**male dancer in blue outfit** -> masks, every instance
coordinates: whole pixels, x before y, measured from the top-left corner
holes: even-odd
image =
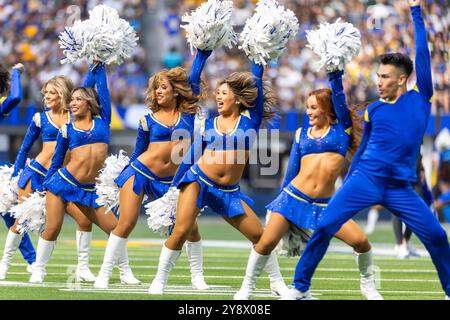
[[[0,69],[0,120],[4,119],[20,102],[22,98],[22,88],[20,75],[24,68],[23,64],[19,63],[13,66],[11,76],[11,83],[9,86],[10,76],[9,72],[2,67]],[[27,268],[30,273],[31,271],[31,265],[36,261],[36,254],[33,246],[28,234],[25,234],[22,239],[19,248],[24,258],[29,264]],[[8,213],[1,213],[2,216],[8,229],[12,227],[15,221],[15,219]],[[3,265],[1,260],[0,263],[0,280],[4,279]],[[3,95],[10,89],[10,95],[7,97]]]
[[[446,233],[427,205],[414,191],[412,184],[416,179],[416,162],[429,117],[433,91],[431,73],[430,58],[425,27],[421,12],[420,0],[408,0],[414,22],[416,54],[415,60],[417,83],[413,90],[407,92],[407,81],[413,70],[413,64],[409,57],[399,53],[385,54],[380,57],[381,64],[378,71],[378,88],[381,99],[368,106],[365,115],[365,126],[362,140],[344,184],[332,198],[319,224],[300,259],[295,272],[292,294],[289,298],[300,299],[310,298],[309,288],[314,271],[325,254],[331,239],[344,223],[361,210],[376,204],[383,205],[402,220],[421,240],[430,254],[437,271],[448,300],[450,295],[450,247]]]

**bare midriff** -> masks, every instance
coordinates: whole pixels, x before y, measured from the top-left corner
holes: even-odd
[[[293,186],[308,196],[315,199],[320,198],[328,198],[332,196],[335,190],[335,183],[341,172],[342,165],[344,164],[344,157],[340,154],[329,152],[323,152],[325,153],[310,154],[301,158],[301,167],[300,171],[297,175],[291,182]]]

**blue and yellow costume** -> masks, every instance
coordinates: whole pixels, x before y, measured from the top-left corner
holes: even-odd
[[[194,128],[195,114],[191,114],[179,112],[179,116],[177,122],[172,126],[167,126],[156,119],[152,114],[148,114],[141,119],[136,140],[135,150],[131,156],[129,164],[115,180],[116,184],[121,188],[130,177],[134,176],[133,190],[139,196],[143,191],[154,200],[163,196],[168,190],[173,181],[173,176],[161,178],[157,176],[152,172],[141,162],[137,158],[148,149],[149,144],[153,142],[159,142],[177,140],[188,135],[189,139],[193,136]],[[200,94],[200,76],[206,61],[212,51],[206,51],[198,50],[197,54],[192,66],[188,81],[195,96]]]
[[[8,114],[12,110],[17,107],[20,102],[22,98],[22,88],[20,76],[20,70],[13,68],[11,78],[11,91],[9,97],[0,97],[0,120],[4,119]],[[36,254],[31,241],[28,234],[24,234],[24,235],[19,246],[21,253],[26,261],[30,264],[34,263],[36,258]],[[15,219],[8,213],[4,213],[6,214],[2,216],[8,229],[12,227],[15,223]],[[14,176],[18,175],[16,173]]]
[[[0,120],[6,118],[9,113],[16,107],[17,107],[20,102],[22,98],[22,86],[20,76],[20,69],[13,69],[11,76],[11,82],[10,95],[7,97],[0,97]]]
[[[322,137],[316,138],[310,134],[312,127],[308,126],[297,130],[295,134],[287,169],[278,197],[266,207],[270,211],[279,213],[299,228],[316,229],[318,223],[322,217],[330,198],[323,198],[315,199],[306,195],[296,188],[291,182],[297,175],[300,171],[301,160],[305,155],[327,152],[337,153],[345,157],[350,140],[350,136],[352,124],[349,112],[347,108],[342,82],[342,71],[337,71],[327,75],[331,85],[333,106],[337,117],[337,123],[331,125],[327,131]]]
[[[51,142],[56,141],[59,130],[59,128],[52,120],[48,111],[43,111],[45,112],[36,113],[33,117],[23,141],[22,145],[16,158],[13,176],[16,176],[22,169],[23,171],[18,182],[20,188],[23,189],[31,179],[31,191],[42,190],[42,184],[47,174],[48,170],[35,160],[31,160],[31,162],[26,165],[28,154],[34,143],[39,137],[41,134],[43,142]],[[68,114],[68,123],[70,120],[70,114]]]
[[[93,118],[91,130],[83,130],[76,128],[75,123],[71,122],[61,128],[57,137],[57,144],[50,168],[42,186],[54,194],[59,196],[66,202],[74,202],[89,207],[98,208],[99,206],[95,201],[98,197],[95,191],[95,184],[91,184],[85,185],[78,182],[71,174],[66,167],[62,167],[64,160],[67,151],[89,144],[98,143],[104,143],[109,144],[109,140],[111,116],[111,103],[107,83],[106,72],[104,64],[100,64],[93,69],[90,69],[84,84],[85,87],[92,87],[96,85],[101,107],[100,115]]]
[[[228,186],[223,186],[219,185],[213,181],[202,171],[196,163],[205,149],[218,150],[250,150],[254,138],[261,125],[264,109],[263,80],[263,67],[254,63],[252,67],[253,76],[258,93],[253,107],[241,112],[235,128],[230,133],[226,134],[219,131],[217,127],[217,117],[202,120],[201,129],[199,133],[195,138],[189,152],[184,158],[180,166],[174,179],[173,185],[180,188],[184,185],[195,181],[199,184],[200,190],[197,201],[197,208],[202,209],[206,206],[210,207],[213,211],[226,218],[246,214],[241,201],[242,200],[252,207],[253,202],[250,198],[241,192],[239,184]]]
[[[395,102],[381,100],[369,105],[365,117],[366,121],[362,140],[344,184],[331,199],[297,266],[294,279],[294,287],[303,293],[309,289],[313,273],[326,252],[331,239],[344,223],[350,219],[359,211],[375,204],[381,204],[401,219],[418,237],[426,247],[436,268],[445,294],[450,295],[450,248],[446,233],[425,202],[417,195],[412,186],[412,182],[416,181],[416,161],[428,121],[431,105],[430,101],[433,92],[429,51],[427,45],[427,37],[420,6],[413,6],[411,10],[414,23],[416,54],[415,62],[417,81],[415,89],[402,94]]]

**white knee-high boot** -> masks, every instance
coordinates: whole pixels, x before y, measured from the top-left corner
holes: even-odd
[[[56,241],[48,241],[39,236],[38,244],[37,245],[36,260],[33,268],[33,272],[29,280],[30,283],[42,283],[46,274],[46,265],[50,258],[56,243]]]
[[[181,253],[181,250],[172,250],[168,248],[164,244],[162,248],[159,260],[158,268],[156,276],[152,282],[148,292],[150,294],[163,294],[165,287],[167,283],[168,276],[170,272],[174,266],[177,260]]]
[[[191,274],[191,282],[194,289],[201,290],[205,290],[209,289],[209,287],[204,280],[203,269],[202,241],[201,240],[197,242],[193,242],[187,241],[186,244],[186,250],[190,266]]]
[[[118,260],[119,251],[125,242],[126,244],[126,239],[118,237],[112,233],[110,233],[105,251],[104,258],[102,265],[94,283],[94,288],[100,289],[104,289],[108,288],[109,284],[110,277],[111,277],[114,266]]]
[[[243,282],[240,289],[234,296],[234,300],[248,300],[253,293],[256,286],[257,279],[261,273],[267,262],[270,256],[271,255],[262,255],[256,252],[253,247],[249,256],[246,272]]]
[[[20,244],[22,238],[22,234],[17,234],[9,230],[7,236],[5,244],[4,252],[2,258],[0,262],[0,280],[4,280],[6,277],[7,272],[9,268],[14,254],[17,250]]]
[[[276,252],[272,251],[267,262],[264,270],[269,274],[270,283],[270,287],[273,295],[282,296],[286,295],[291,290],[287,287],[281,274],[280,268],[278,262]]]
[[[129,264],[129,261],[127,249],[127,241],[126,237],[124,242],[121,242],[118,253],[118,265],[121,284],[132,285],[137,285],[141,283],[141,281],[136,278],[133,273]]]
[[[76,277],[77,281],[95,282],[96,277],[92,273],[89,267],[89,262],[90,246],[92,238],[92,232],[81,231],[77,230],[76,233],[77,250],[78,258],[78,262],[76,272]]]
[[[366,299],[371,300],[383,300],[383,298],[376,288],[374,274],[373,262],[372,257],[372,249],[367,252],[363,253],[356,253],[355,251],[357,265],[360,271],[360,289],[362,294]]]

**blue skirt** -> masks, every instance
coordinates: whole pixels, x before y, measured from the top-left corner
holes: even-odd
[[[289,184],[277,197],[276,199],[266,206],[268,210],[279,213],[292,223],[299,228],[316,229],[317,225],[321,218],[323,213],[325,210],[330,198],[314,199],[304,194],[291,184]]]
[[[18,182],[19,188],[24,189],[31,179],[31,190],[34,191],[38,190],[42,190],[42,185],[48,170],[45,168],[35,160],[33,159],[24,169],[19,178]]]
[[[250,206],[253,206],[253,200],[249,197],[241,192],[239,184],[231,186],[222,186],[217,184],[208,178],[200,169],[196,163],[184,174],[177,187],[181,188],[182,184],[186,184],[196,181],[200,186],[200,192],[197,201],[197,207],[202,210],[206,205],[216,213],[226,218],[229,218],[240,215],[245,214],[245,211],[241,201],[242,200]]]
[[[64,167],[51,176],[49,180],[44,183],[44,187],[46,188],[54,194],[59,196],[66,202],[71,202],[80,204],[89,207],[97,208],[101,206],[96,203],[98,196],[96,193],[95,184],[84,185],[80,183],[72,176],[68,170]]]
[[[167,177],[161,178],[157,176],[152,172],[143,164],[140,161],[136,160],[125,168],[119,176],[114,180],[120,189],[127,182],[130,177],[134,176],[133,190],[136,195],[140,195],[144,191],[146,195],[151,197],[155,200],[161,198],[168,191],[173,180],[173,177]]]

